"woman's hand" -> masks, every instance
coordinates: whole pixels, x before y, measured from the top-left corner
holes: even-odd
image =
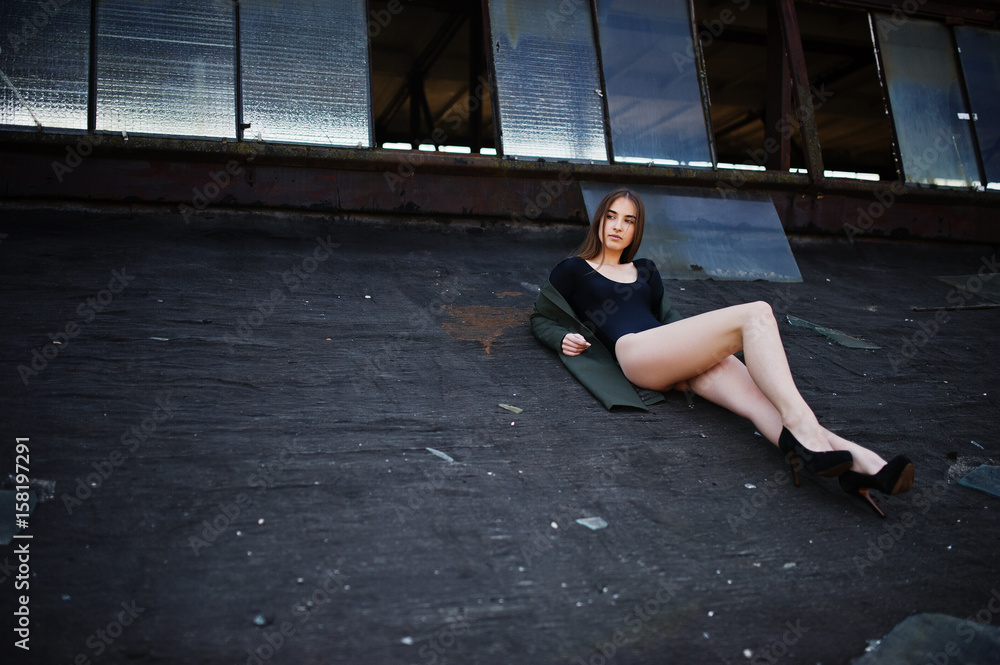
[[[576,333],[569,333],[562,339],[562,352],[568,356],[575,356],[580,354],[592,345],[581,335]]]

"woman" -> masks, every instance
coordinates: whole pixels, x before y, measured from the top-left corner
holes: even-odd
[[[655,391],[688,390],[751,420],[761,434],[785,453],[797,487],[799,469],[824,477],[838,477],[843,491],[866,502],[881,518],[885,516],[869,494],[872,488],[888,495],[908,492],[913,485],[914,467],[902,454],[888,463],[875,453],[824,428],[799,393],[791,375],[771,306],[764,302],[747,303],[684,318],[670,307],[659,273],[651,260],[634,258],[642,239],[645,213],[641,198],[626,188],[610,192],[599,204],[587,236],[575,255],[558,264],[539,294],[531,319],[532,331],[541,341],[558,352],[569,370],[609,408],[620,405],[642,408],[663,396],[641,399],[632,386]],[[745,364],[732,355],[742,350]]]

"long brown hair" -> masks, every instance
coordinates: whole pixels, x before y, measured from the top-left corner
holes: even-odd
[[[586,236],[582,243],[576,251],[575,255],[587,260],[595,259],[600,256],[603,265],[603,244],[600,233],[602,223],[611,206],[617,199],[622,198],[632,201],[636,208],[636,219],[632,243],[622,253],[619,263],[629,263],[633,260],[642,240],[645,220],[644,204],[639,196],[629,188],[619,188],[610,192],[603,198],[598,206]]]

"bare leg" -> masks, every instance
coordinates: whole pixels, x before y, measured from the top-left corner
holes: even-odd
[[[854,460],[852,470],[862,473],[869,474],[875,474],[885,466],[886,462],[883,458],[871,450],[845,439],[827,429],[828,437],[831,447],[837,450],[846,450],[852,453]]]
[[[782,427],[781,415],[755,384],[745,366],[732,355],[705,372],[688,380],[684,385],[698,395],[752,421],[762,435],[776,446]],[[852,453],[854,460],[851,470],[867,474],[877,473],[885,464],[885,460],[872,451],[839,436],[823,428],[829,448],[836,450],[846,450]]]
[[[824,430],[794,384],[775,319],[769,305],[764,302],[754,302],[713,311],[642,332],[623,336],[616,344],[616,354],[626,377],[635,384],[646,388],[661,390],[704,373],[737,351],[744,350],[747,370],[754,384],[778,413],[781,425],[788,428],[803,446],[815,451],[831,451],[831,444]],[[769,421],[763,425],[770,431],[772,427]]]

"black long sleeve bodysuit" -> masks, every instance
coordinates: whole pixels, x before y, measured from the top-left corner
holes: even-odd
[[[639,273],[635,282],[627,283],[614,281],[597,272],[587,261],[579,257],[572,257],[562,261],[552,270],[549,280],[573,308],[578,317],[589,327],[613,355],[617,340],[626,334],[640,332],[662,325],[659,311],[663,294],[663,282],[655,265],[650,259],[637,259],[633,261]]]

